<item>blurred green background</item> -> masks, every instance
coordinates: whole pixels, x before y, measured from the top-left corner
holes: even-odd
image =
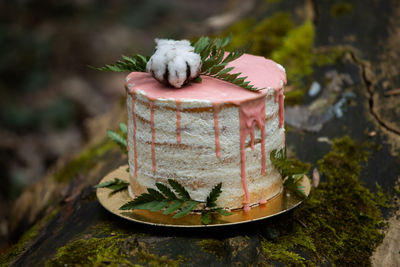
[[[378,58],[380,48],[376,42],[386,35],[372,20],[386,21],[391,2],[369,0],[373,7],[368,9],[370,13],[354,12],[366,3],[358,1],[317,1],[323,14],[316,14],[316,1],[312,0],[149,0],[114,1],[98,0],[8,0],[0,2],[0,178],[0,238],[7,235],[7,215],[11,204],[28,185],[43,178],[59,164],[61,159],[67,159],[76,154],[97,135],[106,136],[105,132],[94,133],[90,128],[91,121],[112,111],[124,98],[124,73],[101,73],[91,70],[87,65],[100,66],[117,61],[122,54],[139,53],[150,56],[154,48],[154,38],[194,39],[202,35],[219,36],[233,35],[233,42],[229,48],[246,48],[248,52],[271,58],[285,66],[287,70],[288,85],[285,89],[286,106],[312,102],[307,92],[314,81],[317,70],[323,73],[344,56],[345,49],[315,50],[314,45],[327,46],[336,43],[354,45],[372,53],[362,55],[368,59]],[[349,26],[355,23],[364,30],[356,37]],[[318,17],[322,20],[328,18],[337,22],[335,27],[325,21],[317,21]],[[332,101],[325,106],[331,105],[340,97],[336,94]],[[319,83],[328,82],[321,77]],[[370,23],[365,24],[364,15]],[[323,31],[329,33],[316,36]]]

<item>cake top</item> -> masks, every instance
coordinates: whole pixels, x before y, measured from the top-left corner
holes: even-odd
[[[147,98],[151,100],[162,99],[167,99],[183,101],[201,100],[210,101],[214,103],[231,103],[237,105],[243,102],[265,96],[270,90],[279,91],[286,83],[286,74],[284,68],[280,65],[263,57],[245,54],[228,64],[227,67],[234,67],[235,72],[241,72],[240,77],[246,77],[254,86],[264,89],[257,91],[252,91],[246,90],[234,84],[207,76],[202,76],[202,83],[191,83],[182,88],[174,88],[166,86],[156,81],[149,73],[141,72],[133,72],[128,75],[126,86],[130,94],[139,93],[145,94]]]

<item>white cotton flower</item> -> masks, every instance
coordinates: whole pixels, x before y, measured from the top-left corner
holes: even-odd
[[[200,55],[194,52],[194,47],[191,46],[189,40],[180,40],[180,41],[165,39],[155,39],[156,45],[156,50],[148,62],[146,68],[147,72],[151,73],[152,76],[160,82],[180,89],[181,87],[199,76],[201,68],[201,59]]]

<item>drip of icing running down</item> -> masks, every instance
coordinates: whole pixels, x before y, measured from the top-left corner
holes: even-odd
[[[239,87],[223,81],[205,76],[202,83],[192,83],[178,90],[167,88],[154,80],[148,73],[131,73],[128,77],[127,87],[130,94],[134,97],[137,91],[141,90],[150,104],[151,114],[150,122],[152,139],[152,155],[153,173],[156,169],[155,154],[154,103],[157,99],[175,99],[176,103],[177,128],[176,133],[177,143],[181,141],[180,117],[181,115],[180,103],[192,99],[203,101],[209,101],[213,104],[214,112],[215,146],[217,157],[220,153],[218,118],[219,109],[221,104],[232,104],[239,107],[239,112],[248,114],[247,110],[255,108],[250,105],[245,103],[258,103],[254,106],[261,107],[260,103],[264,103],[260,110],[264,111],[255,112],[255,115],[251,116],[246,119],[240,119],[240,124],[244,123],[247,126],[240,130],[240,138],[245,140],[241,143],[241,163],[242,183],[246,198],[244,202],[249,201],[245,171],[245,158],[244,143],[246,138],[250,133],[251,139],[251,146],[254,147],[254,127],[256,126],[261,129],[262,149],[262,163],[261,172],[265,173],[265,121],[260,123],[261,115],[265,119],[265,97],[269,89],[256,92],[251,92]],[[269,88],[274,90],[275,96],[275,102],[279,102],[279,127],[283,127],[284,116],[283,109],[283,85],[286,84],[286,75],[284,71],[277,66],[277,64],[272,61],[259,56],[245,55],[228,64],[227,67],[235,67],[234,72],[240,72],[250,80],[252,84],[258,88]],[[135,157],[136,162],[136,145],[134,141]],[[245,210],[249,209],[248,204],[245,203]],[[135,162],[135,177],[137,166]],[[133,121],[135,125],[135,115]],[[248,120],[250,124],[244,122]],[[260,199],[260,204],[264,201]]]
[[[261,151],[262,155],[261,162],[261,175],[265,172],[265,118],[265,98],[264,97],[251,101],[243,103],[239,106],[240,134],[240,148],[241,170],[241,177],[243,189],[245,194],[245,198],[243,202],[245,211],[249,211],[250,209],[249,205],[250,201],[250,197],[247,185],[246,172],[246,167],[245,165],[246,159],[245,142],[248,135],[250,134],[252,147],[254,146],[254,136],[255,126],[257,126],[261,132]]]

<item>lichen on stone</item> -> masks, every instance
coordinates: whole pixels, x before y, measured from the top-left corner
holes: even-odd
[[[90,147],[85,150],[77,157],[73,159],[57,172],[53,175],[53,179],[58,182],[66,182],[75,177],[78,172],[86,171],[90,170],[106,152],[110,151],[112,148],[116,146],[114,143],[109,140],[100,143],[94,146]]]
[[[153,266],[169,266],[173,267],[178,266],[186,259],[181,258],[174,260],[169,259],[165,256],[158,256],[148,252],[143,248],[134,243],[130,244],[127,240],[130,236],[116,234],[115,236],[101,237],[91,237],[87,239],[77,239],[69,242],[64,246],[58,249],[56,256],[46,262],[46,266],[61,266],[59,267],[68,266],[142,266],[142,264]]]
[[[304,79],[310,76],[313,72],[314,57],[312,51],[314,39],[314,26],[310,21],[306,21],[302,24],[296,27],[294,22],[290,14],[285,12],[279,12],[259,22],[250,19],[246,19],[238,22],[226,30],[226,34],[231,32],[234,37],[232,42],[228,49],[247,47],[249,53],[259,55],[270,58],[284,66],[287,70],[288,81],[293,84],[299,90],[294,93],[291,101],[291,95],[286,95],[285,101],[297,103],[302,101],[305,89]]]
[[[334,139],[331,151],[318,161],[319,169],[325,181],[312,191],[309,197],[301,207],[294,212],[293,221],[282,224],[273,224],[280,236],[272,240],[265,238],[262,242],[263,251],[268,259],[291,265],[308,266],[327,264],[346,266],[367,266],[371,265],[369,258],[376,246],[382,241],[383,235],[379,229],[385,224],[374,195],[358,181],[361,171],[361,164],[367,160],[368,152],[364,146],[355,142],[349,136],[338,139]]]
[[[345,15],[351,13],[353,10],[352,4],[343,2],[341,3],[337,3],[333,4],[331,8],[330,9],[330,15],[333,17],[337,17]]]
[[[0,266],[8,266],[16,257],[20,255],[25,251],[29,244],[33,239],[37,237],[41,230],[46,224],[48,222],[55,217],[59,210],[55,209],[44,217],[30,228],[29,230],[24,233],[17,243],[0,255]]]
[[[225,245],[223,241],[215,239],[205,239],[203,240],[202,240],[197,243],[201,248],[203,250],[216,256],[217,259],[220,260],[224,257],[225,251]]]

